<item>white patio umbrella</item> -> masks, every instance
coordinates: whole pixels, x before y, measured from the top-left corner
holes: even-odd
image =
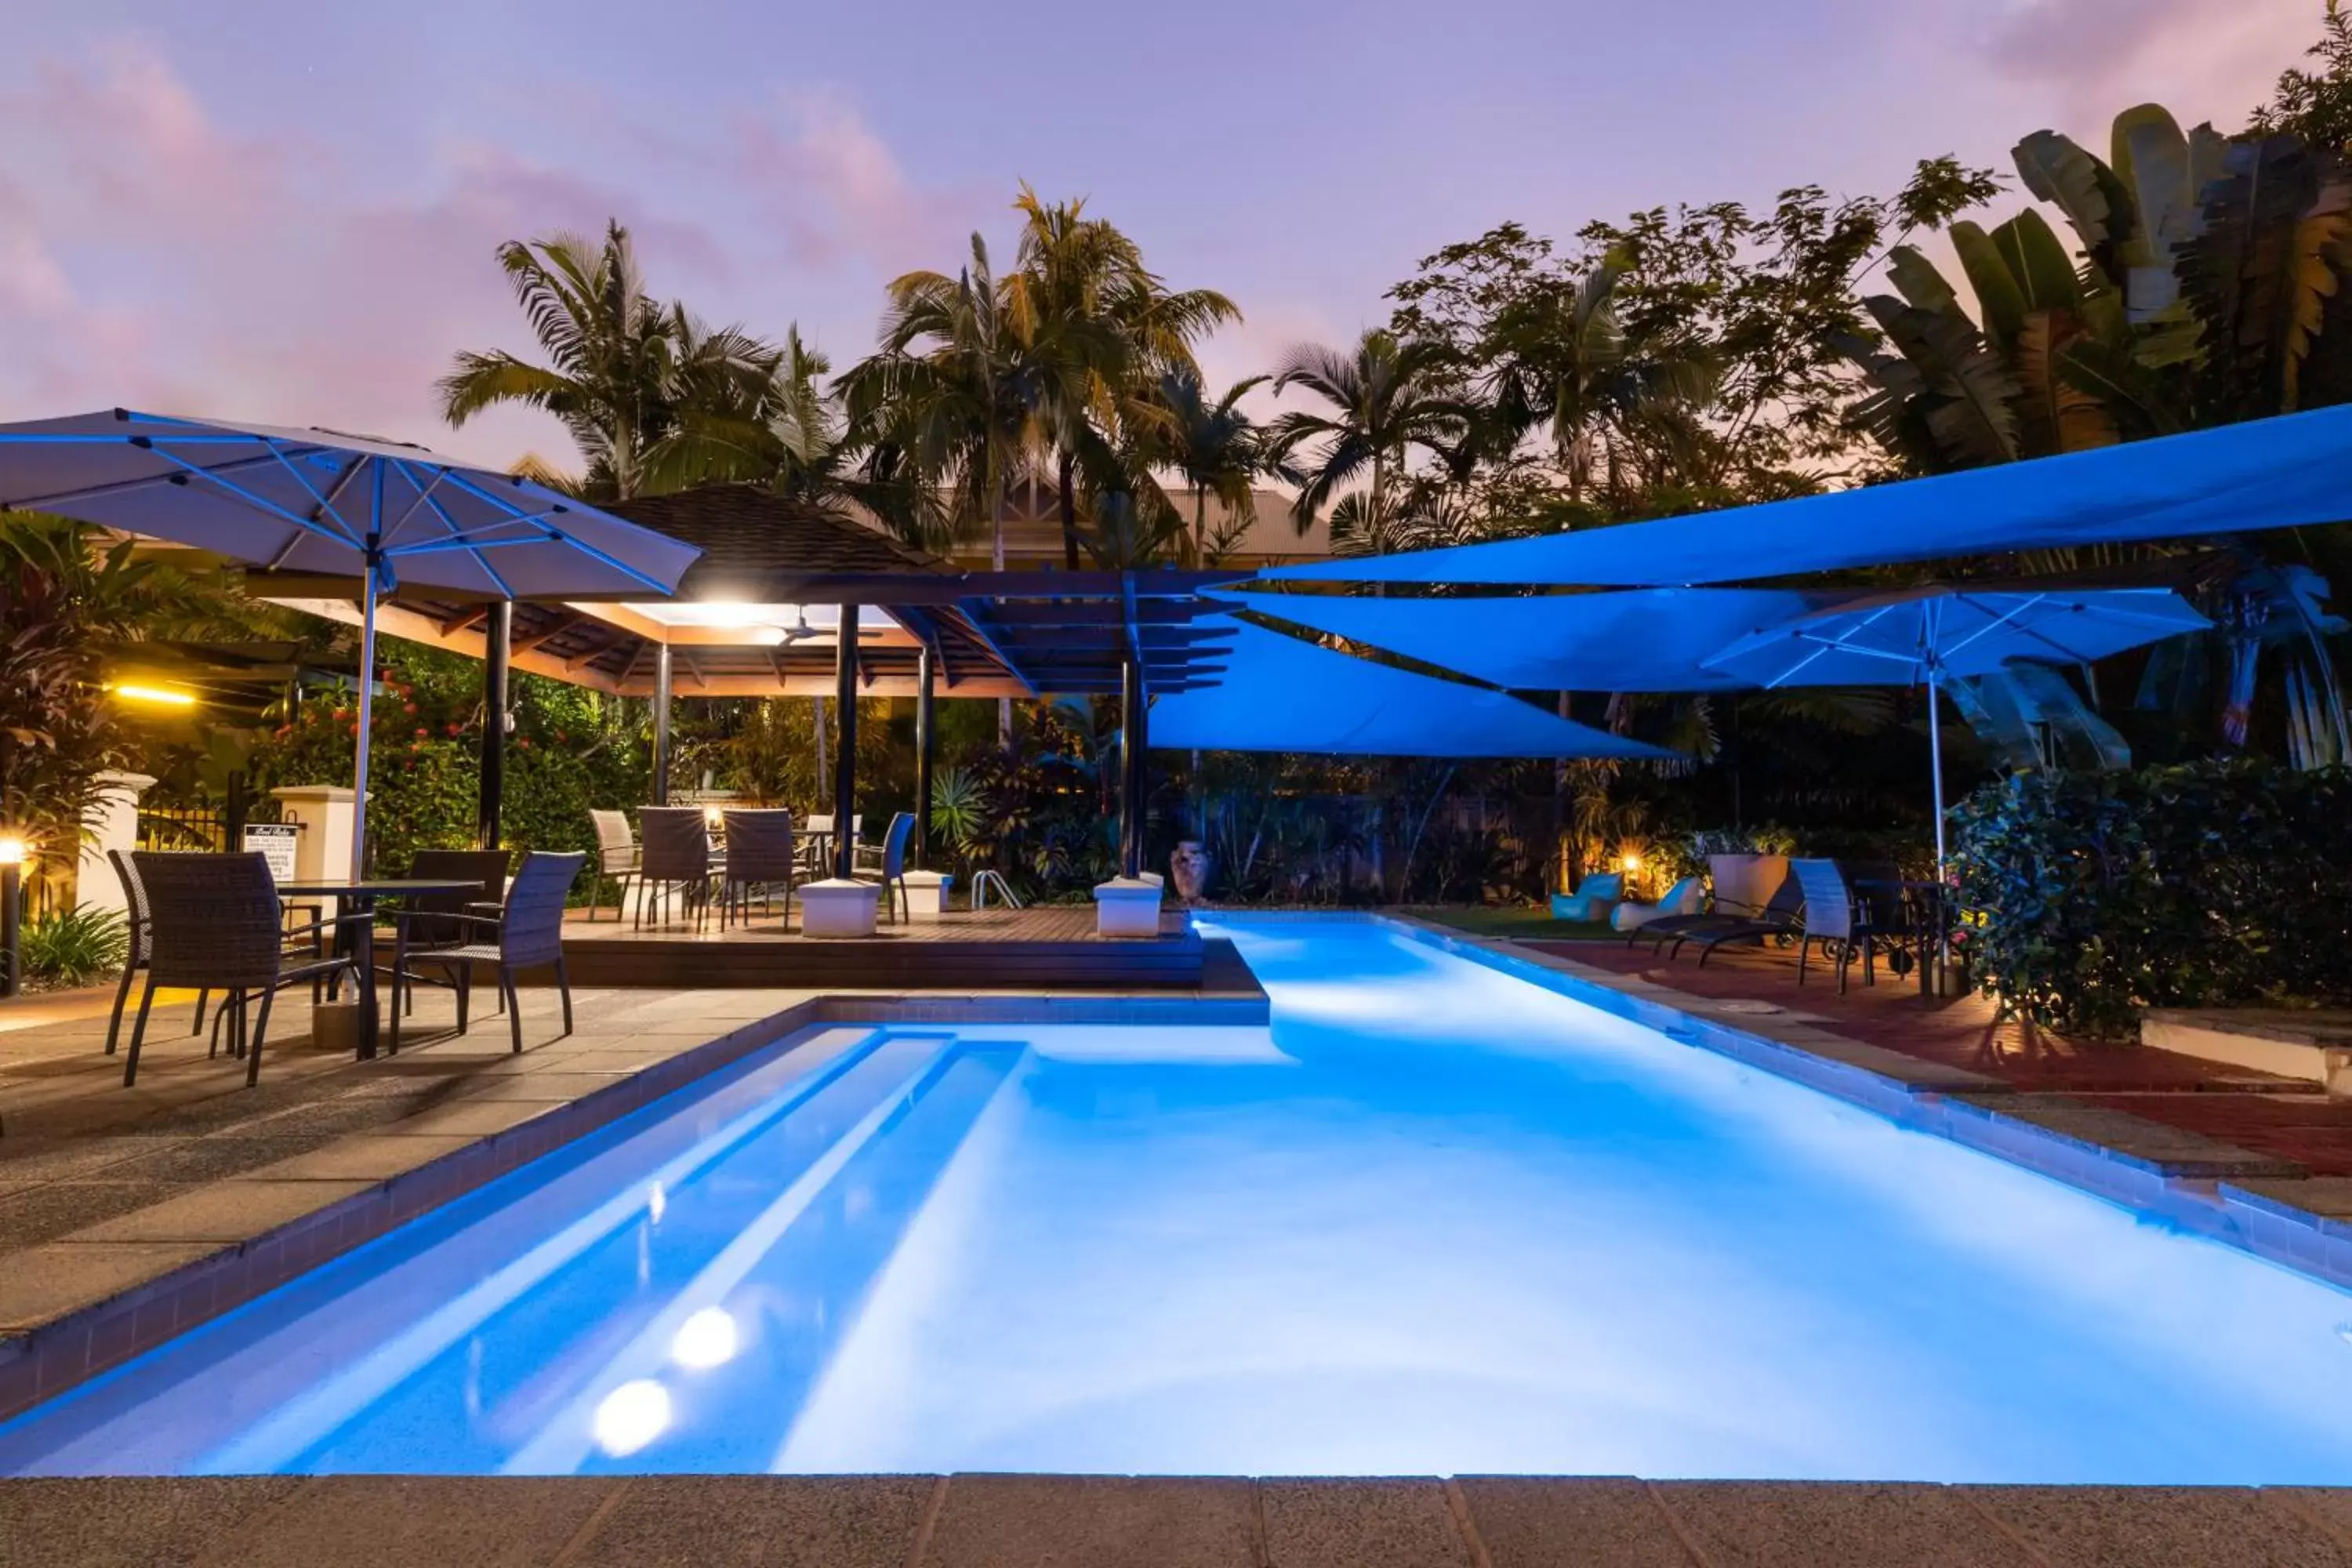
[[[2210,628],[2211,623],[2169,588],[2087,588],[2027,583],[1979,586],[1932,584],[1853,601],[1748,634],[1702,662],[1705,668],[1736,675],[1767,689],[1789,686],[1928,685],[1937,880],[1942,882],[1947,857],[1941,773],[1939,696],[1948,678],[1996,673],[2008,662],[2084,663],[2174,636]]]
[[[0,507],[46,511],[192,546],[270,569],[361,578],[362,616],[352,876],[362,876],[376,602],[403,584],[499,598],[670,595],[699,551],[518,477],[459,465],[424,447],[324,430],[232,424],[117,410],[0,426]]]

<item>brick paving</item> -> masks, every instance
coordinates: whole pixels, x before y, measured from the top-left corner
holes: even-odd
[[[1914,982],[1882,973],[1876,986],[1864,986],[1856,971],[1842,998],[1832,978],[1812,973],[1800,987],[1793,956],[1777,950],[1722,950],[1702,969],[1691,954],[1670,961],[1617,941],[1528,941],[1517,944],[1715,1002],[1759,1001],[1821,1019],[1822,1027],[1914,1058],[1987,1074],[2026,1092],[2065,1096],[2301,1163],[2316,1175],[2352,1175],[2352,1101],[2333,1100],[2311,1085],[2136,1044],[2068,1040],[2007,1021],[1995,1029],[1993,1003],[1979,996],[1946,999],[1922,996]]]

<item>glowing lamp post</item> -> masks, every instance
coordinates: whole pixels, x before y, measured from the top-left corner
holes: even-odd
[[[21,943],[22,868],[29,854],[26,841],[18,836],[0,836],[0,996],[15,996],[21,984]]]

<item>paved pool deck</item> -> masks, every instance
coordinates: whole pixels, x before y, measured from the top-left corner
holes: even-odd
[[[2352,1491],[2295,1489],[2022,1488],[1494,1478],[1366,1479],[1149,1479],[962,1475],[825,1478],[650,1477],[630,1479],[265,1478],[14,1482],[0,1488],[0,1568],[79,1568],[84,1564],[185,1564],[194,1568],[331,1568],[459,1564],[471,1568],[2340,1568],[2352,1563]]]

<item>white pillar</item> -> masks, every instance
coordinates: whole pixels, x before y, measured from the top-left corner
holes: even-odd
[[[88,833],[81,848],[77,871],[77,901],[116,912],[127,912],[122,888],[108,859],[109,851],[131,852],[136,844],[138,800],[156,782],[153,777],[139,773],[109,771],[98,774],[99,798],[83,817]]]
[[[269,793],[283,805],[284,817],[300,827],[296,851],[296,879],[301,880],[346,878],[351,875],[357,803],[357,794],[349,787],[323,785],[281,787]]]

